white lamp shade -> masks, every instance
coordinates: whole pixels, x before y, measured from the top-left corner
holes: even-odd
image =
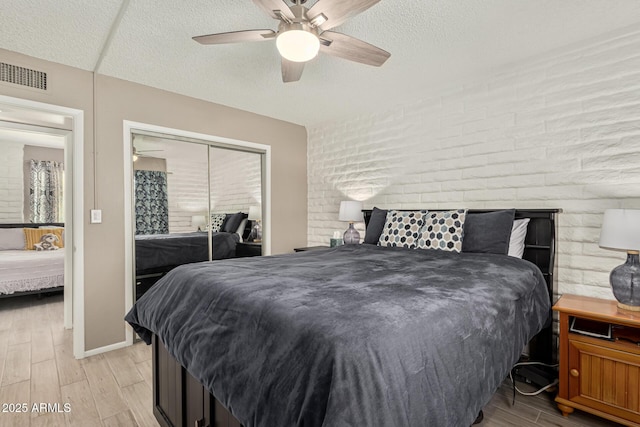
[[[206,224],[205,216],[203,215],[193,215],[191,218],[191,222],[192,226],[196,227],[200,227]]]
[[[248,220],[260,220],[261,218],[261,210],[260,206],[253,205],[255,206],[249,206]]]
[[[277,36],[276,43],[277,49],[284,58],[290,61],[297,62],[305,62],[310,60],[317,56],[319,50],[320,44],[318,37],[314,34],[308,31],[293,29],[281,33]]]
[[[362,210],[363,204],[359,201],[342,201],[340,205],[339,216],[339,221],[360,222],[364,220]]]
[[[609,209],[605,211],[603,221],[599,243],[600,247],[612,249],[631,250],[640,250],[640,210],[622,209]]]

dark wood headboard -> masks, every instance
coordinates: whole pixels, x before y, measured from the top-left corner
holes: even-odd
[[[529,218],[523,258],[535,264],[541,271],[546,281],[549,298],[552,305],[555,301],[556,289],[554,277],[554,270],[556,254],[556,214],[560,213],[562,209],[516,209],[515,219]],[[553,330],[551,312],[548,324],[530,343],[530,355],[533,360],[554,364],[557,357],[557,350]],[[469,209],[468,214],[493,212],[503,209]],[[363,210],[364,218],[367,225],[371,216],[372,210]],[[421,209],[397,209],[401,211],[412,211]],[[429,211],[444,211],[449,209],[435,209]]]
[[[50,226],[64,227],[65,223],[0,223],[0,228],[37,228],[41,227]]]

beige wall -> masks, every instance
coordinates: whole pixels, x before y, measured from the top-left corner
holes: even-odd
[[[48,72],[48,89],[46,93],[0,83],[0,94],[85,110],[84,177],[85,276],[85,348],[89,350],[124,341],[124,268],[126,260],[122,256],[124,244],[124,207],[123,120],[127,120],[270,145],[272,149],[272,253],[291,252],[294,246],[306,245],[307,236],[306,131],[304,127],[239,110],[104,76],[97,77],[97,180],[97,193],[96,208],[102,209],[102,224],[89,224],[88,214],[94,203],[92,155],[93,149],[92,73],[40,60],[0,49],[0,61]]]

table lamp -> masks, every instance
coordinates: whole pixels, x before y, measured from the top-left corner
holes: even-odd
[[[206,224],[205,216],[201,215],[193,215],[191,218],[191,224],[193,227],[197,227],[197,231],[202,231],[200,228]]]
[[[622,209],[607,209],[604,214],[599,243],[600,247],[619,250],[625,250],[627,254],[627,259],[625,263],[613,269],[610,275],[610,281],[613,292],[620,308],[633,311],[640,311],[640,262],[639,258],[640,240],[640,210]]]
[[[254,205],[249,207],[248,220],[253,221],[253,224],[251,232],[249,236],[249,241],[253,241],[253,242],[257,243],[261,242],[262,232],[260,223],[261,219],[261,206]]]
[[[349,226],[343,235],[345,244],[358,244],[360,241],[360,234],[354,227],[354,222],[360,222],[364,220],[362,209],[362,202],[358,201],[342,201],[340,205],[339,216],[340,221],[349,221]]]

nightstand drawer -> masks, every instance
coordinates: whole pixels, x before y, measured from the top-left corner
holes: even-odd
[[[589,406],[600,411],[614,414],[635,422],[640,423],[640,391],[639,387],[640,369],[640,357],[636,354],[576,340],[569,340],[569,400],[578,403]]]

